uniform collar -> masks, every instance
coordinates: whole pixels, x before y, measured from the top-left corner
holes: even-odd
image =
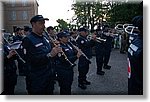
[[[35,36],[35,37],[42,38],[43,38],[43,34],[42,36],[40,36],[37,34],[33,32],[31,34]]]

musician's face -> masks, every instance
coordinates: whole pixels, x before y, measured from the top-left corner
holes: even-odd
[[[82,36],[87,36],[89,34],[87,32],[83,31],[81,33]]]
[[[74,39],[75,38],[77,37],[77,34],[75,33],[71,35]]]
[[[55,32],[51,29],[49,30],[48,31],[49,34],[53,34]]]
[[[69,39],[69,36],[65,36],[59,39],[62,41],[60,42],[67,43]]]
[[[33,27],[35,31],[39,34],[42,34],[44,30],[45,26],[45,21],[44,20],[42,21],[33,22]]]

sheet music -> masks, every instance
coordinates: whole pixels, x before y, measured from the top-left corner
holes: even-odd
[[[9,45],[10,49],[19,49],[21,45],[22,41],[19,41],[15,42],[11,44],[10,43],[10,47]]]

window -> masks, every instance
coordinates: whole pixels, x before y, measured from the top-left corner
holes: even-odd
[[[16,20],[16,13],[17,12],[13,11],[11,13],[11,20]]]
[[[27,6],[27,1],[29,0],[22,0],[22,4],[23,6]]]
[[[28,19],[28,15],[27,11],[23,11],[22,14],[22,16],[23,20],[27,20]]]
[[[15,5],[16,0],[11,0],[11,6],[14,7]]]

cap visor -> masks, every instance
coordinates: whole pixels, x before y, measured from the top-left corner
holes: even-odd
[[[44,20],[50,20],[47,18],[43,18],[39,19],[39,21]]]

